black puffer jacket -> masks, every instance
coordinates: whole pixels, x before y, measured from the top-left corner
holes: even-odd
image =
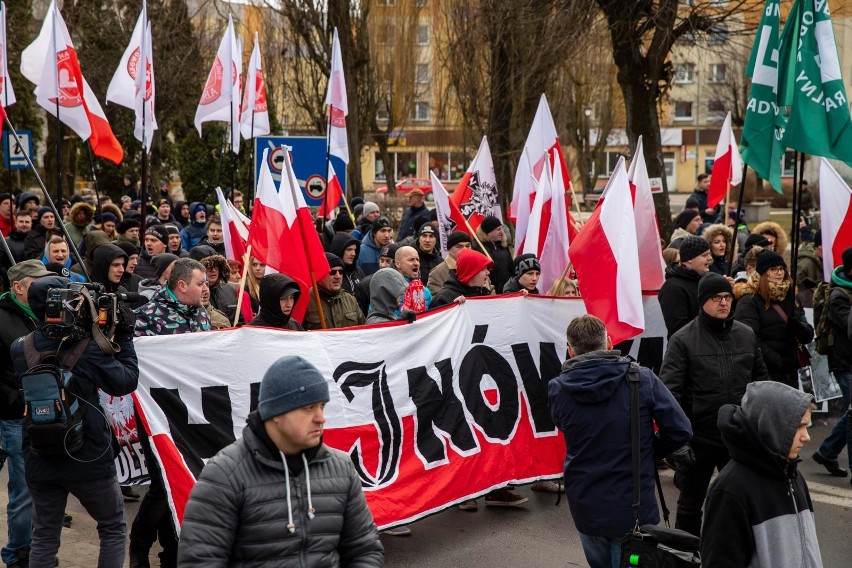
[[[452,304],[457,297],[462,296],[468,297],[485,296],[492,294],[490,289],[482,287],[472,287],[461,283],[457,278],[455,272],[451,272],[445,284],[438,294],[434,296],[430,305],[430,309],[432,309],[447,305]]]
[[[675,397],[691,421],[694,441],[706,444],[723,445],[717,425],[717,413],[724,404],[739,404],[749,382],[770,380],[754,334],[748,326],[736,321],[732,317],[722,320],[709,316],[702,310],[698,317],[675,333],[669,341],[660,372],[660,378]]]
[[[288,458],[288,476],[280,454],[270,441],[255,411],[251,416],[241,438],[221,451],[205,465],[192,491],[184,513],[178,556],[178,567],[225,567],[282,568],[311,566],[361,568],[383,566],[383,549],[350,456],[324,446],[301,453],[302,462]],[[308,494],[317,514],[312,520],[308,516]],[[288,507],[292,514],[295,532],[288,532]],[[310,481],[303,466],[306,460]],[[288,500],[287,484],[291,485]]]
[[[487,240],[483,240],[484,251],[476,244],[473,249],[485,253],[493,260],[493,265],[490,272],[489,278],[493,286],[496,291],[502,291],[505,285],[514,274],[513,261],[510,250],[501,243],[495,243]],[[484,236],[481,230],[480,235]]]
[[[420,276],[420,280],[424,283],[424,287],[428,283],[429,275],[432,269],[441,264],[444,260],[437,248],[433,249],[431,253],[425,252],[419,247],[419,243],[415,242],[413,246],[418,253],[420,264],[419,272]]]
[[[14,374],[10,350],[11,345],[17,339],[25,336],[36,329],[36,321],[12,298],[11,291],[0,295],[0,419],[4,420],[19,419],[23,417],[23,408],[18,395],[19,386]]]
[[[764,299],[757,295],[745,295],[738,301],[734,318],[752,328],[759,344],[770,378],[776,381],[783,382],[798,389],[797,369],[799,364],[796,357],[797,343],[807,344],[813,340],[815,330],[806,322],[803,310],[796,305],[791,287],[786,297],[780,302],[772,302],[767,309]],[[780,306],[786,317],[787,322],[774,306]]]
[[[665,275],[666,279],[659,292],[658,298],[667,329],[669,339],[673,334],[695,318],[699,311],[697,287],[701,275],[694,271],[678,266],[666,268]]]

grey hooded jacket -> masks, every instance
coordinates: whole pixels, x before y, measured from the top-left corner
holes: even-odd
[[[402,275],[396,270],[392,268],[382,268],[372,276],[370,283],[370,314],[366,320],[367,324],[395,321],[400,318],[394,313],[399,309],[401,297],[405,291],[407,283]]]
[[[360,568],[383,566],[383,550],[372,515],[366,504],[360,481],[348,455],[323,445],[303,459],[307,466],[297,473],[285,468],[281,453],[276,453],[257,416],[251,416],[241,438],[221,451],[205,465],[192,491],[184,513],[178,553],[178,566],[182,568],[197,567],[310,568],[314,567],[333,568],[339,567]],[[292,532],[288,528],[288,522],[294,525]]]

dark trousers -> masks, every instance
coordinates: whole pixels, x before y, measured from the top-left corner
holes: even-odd
[[[675,528],[686,531],[696,536],[700,536],[702,521],[702,509],[711,478],[714,470],[721,470],[730,459],[727,450],[724,446],[704,445],[693,443],[692,446],[696,460],[692,468],[684,475],[675,473],[675,484],[680,490],[677,506]]]
[[[29,566],[33,568],[53,568],[59,547],[67,499],[69,493],[77,498],[90,516],[96,521],[100,542],[98,568],[122,568],[125,557],[126,527],[122,495],[115,476],[110,478],[76,481],[55,481],[49,482],[27,481],[33,505],[33,523],[32,546],[29,558]]]
[[[150,448],[149,439],[140,428],[140,436],[150,476],[150,486],[142,500],[136,516],[132,524],[130,536],[130,552],[132,557],[137,556],[147,558],[154,543],[159,540],[163,550],[159,555],[162,568],[171,568],[177,566],[177,553],[178,541],[168,504],[166,489],[154,455]]]

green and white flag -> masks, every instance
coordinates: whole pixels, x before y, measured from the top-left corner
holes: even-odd
[[[783,154],[785,149],[781,142],[786,121],[783,110],[779,108],[777,100],[778,87],[780,10],[780,0],[767,0],[751,53],[746,73],[752,79],[741,139],[741,153],[743,161],[753,168],[761,178],[768,180],[773,188],[780,193]]]
[[[798,29],[798,40],[794,68],[787,70],[786,83],[792,86],[792,92],[787,92],[791,109],[782,142],[788,147],[805,153],[840,160],[852,166],[852,121],[850,117],[849,104],[844,87],[830,14],[828,0],[798,0],[794,9],[799,8],[797,13],[792,13],[785,28],[795,24]]]

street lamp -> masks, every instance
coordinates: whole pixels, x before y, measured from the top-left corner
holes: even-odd
[[[592,109],[588,107],[584,108],[585,124],[585,136],[586,146],[585,153],[587,164],[586,194],[592,193],[594,188],[592,184],[593,178],[593,163],[590,138],[590,119],[592,115]]]

